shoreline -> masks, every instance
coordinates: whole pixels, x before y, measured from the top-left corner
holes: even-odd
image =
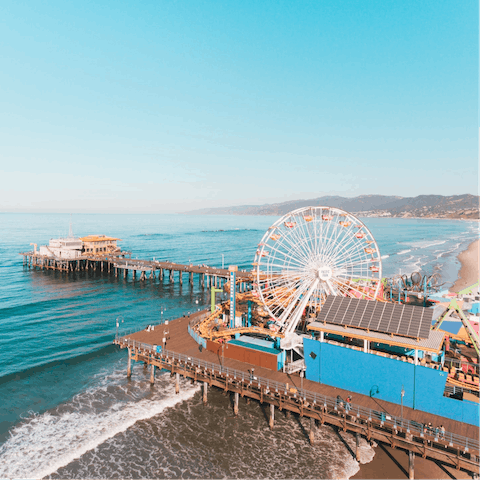
[[[461,252],[457,257],[461,265],[458,275],[458,277],[450,289],[450,291],[458,293],[460,291],[474,284],[479,281],[480,271],[480,240],[478,239],[470,244],[467,249]]]

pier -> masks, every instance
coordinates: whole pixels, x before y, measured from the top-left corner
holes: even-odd
[[[81,272],[102,272],[116,277],[121,276],[125,278],[130,274],[135,279],[142,281],[158,278],[163,281],[166,277],[170,283],[178,282],[182,286],[184,281],[193,286],[195,274],[198,278],[198,281],[202,288],[209,287],[223,287],[230,275],[228,269],[217,268],[205,265],[181,264],[167,261],[132,259],[130,252],[123,252],[117,255],[106,255],[102,256],[96,255],[83,255],[79,258],[69,259],[51,255],[42,255],[36,251],[19,253],[23,256],[23,265],[30,268],[52,270],[70,273]],[[251,289],[250,284],[253,278],[252,272],[238,271],[236,275],[238,292],[245,292]]]
[[[403,449],[409,457],[409,477],[414,479],[414,459],[416,455],[442,462],[448,465],[474,473],[479,473],[479,438],[478,427],[367,396],[307,380],[300,374],[289,374],[249,364],[224,356],[229,344],[219,345],[216,353],[201,347],[188,332],[208,316],[209,312],[205,311],[172,321],[165,325],[156,325],[154,330],[145,330],[117,337],[114,343],[128,351],[127,375],[132,376],[132,362],[142,362],[150,368],[150,382],[154,385],[156,368],[170,371],[178,393],[180,375],[202,385],[202,398],[204,403],[208,403],[208,388],[215,387],[229,393],[233,398],[234,415],[239,415],[239,398],[251,399],[269,405],[269,428],[274,429],[276,412],[291,412],[310,419],[308,442],[315,443],[317,430],[325,425],[353,434],[356,439],[356,457],[358,457],[359,437],[380,442],[395,448]],[[430,423],[435,426],[444,424],[445,432],[425,427]],[[351,404],[345,400],[350,394],[352,398]]]

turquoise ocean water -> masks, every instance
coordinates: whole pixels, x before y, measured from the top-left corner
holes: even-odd
[[[116,317],[122,317],[122,329],[138,328],[157,323],[161,315],[173,319],[209,304],[209,291],[202,290],[196,277],[193,287],[154,280],[142,281],[90,272],[76,275],[23,268],[20,252],[32,250],[30,243],[48,244],[49,239],[67,235],[70,216],[57,214],[0,214],[0,477],[105,478],[162,478],[279,477],[311,478],[352,475],[358,467],[344,446],[353,440],[326,429],[319,432],[320,440],[314,447],[307,447],[301,418],[279,418],[275,431],[270,433],[260,404],[241,409],[239,418],[232,417],[227,398],[212,390],[207,407],[202,407],[197,387],[185,382],[180,395],[175,396],[169,376],[161,376],[152,389],[142,368],[137,365],[131,382],[125,378],[126,355],[112,346]],[[120,246],[134,257],[219,266],[232,264],[250,270],[257,244],[265,231],[278,217],[258,216],[112,215],[74,215],[73,226],[75,235],[106,234],[121,238]],[[466,221],[365,218],[365,222],[377,240],[382,255],[384,276],[420,271],[424,273],[441,272],[446,289],[456,279],[459,267],[456,256],[478,236],[478,223]],[[372,451],[365,443],[363,447],[364,462],[371,458]]]

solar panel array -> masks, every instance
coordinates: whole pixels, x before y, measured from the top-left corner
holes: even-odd
[[[418,338],[428,338],[432,322],[433,310],[417,306],[392,304],[354,298],[335,296],[328,296],[317,318],[318,321],[366,329],[385,333]]]

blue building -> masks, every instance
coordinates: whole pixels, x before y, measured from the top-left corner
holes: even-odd
[[[384,304],[365,300],[332,296],[328,298],[316,321],[309,324],[308,329],[312,334],[311,338],[304,338],[304,354],[307,379],[399,404],[403,401],[402,405],[478,426],[479,420],[478,388],[466,391],[464,395],[451,395],[456,389],[448,388],[449,368],[445,367],[444,332],[430,330],[433,310],[405,305]]]

